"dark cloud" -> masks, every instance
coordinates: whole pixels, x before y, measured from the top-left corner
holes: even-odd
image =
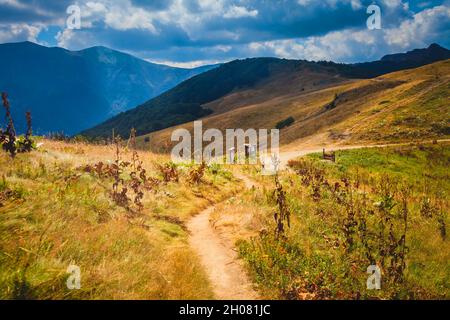
[[[149,10],[162,10],[168,8],[173,2],[173,0],[131,0],[132,5],[143,8]]]
[[[21,23],[33,23],[37,22],[44,23],[52,23],[57,19],[64,17],[67,7],[74,2],[70,0],[47,1],[43,0],[32,0],[28,1],[22,0],[15,0],[17,1],[0,3],[0,23],[8,22]]]
[[[181,62],[227,60],[239,57],[262,55],[295,56],[308,58],[308,56],[321,57],[329,50],[335,50],[336,59],[351,56],[355,59],[363,60],[380,55],[380,51],[402,48],[401,41],[390,35],[390,43],[386,42],[386,32],[366,33],[367,6],[373,4],[372,0],[186,0],[61,0],[57,1],[33,0],[16,0],[11,3],[0,2],[0,39],[13,39],[20,34],[30,37],[29,33],[16,30],[22,25],[27,32],[30,26],[39,25],[45,31],[43,27],[60,28],[59,44],[71,49],[81,49],[88,46],[102,45],[134,53],[151,60]],[[403,21],[414,20],[413,15],[440,5],[449,6],[449,0],[422,1],[378,0],[382,9],[383,29],[400,28]],[[75,2],[81,6],[85,25],[82,29],[70,32],[65,31],[66,8]],[[445,19],[438,26],[436,21],[428,25],[430,37],[442,43],[446,34],[446,16],[441,13],[440,19]],[[9,26],[12,22],[19,25],[13,33]],[[329,47],[326,41],[335,42],[335,47]],[[412,39],[408,45],[421,43]]]

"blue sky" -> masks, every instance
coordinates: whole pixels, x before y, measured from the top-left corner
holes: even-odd
[[[49,46],[59,46],[72,50],[100,45],[127,52],[150,61],[185,67],[221,62],[239,58],[262,56],[273,56],[296,59],[321,60],[332,60],[338,62],[358,62],[378,59],[383,55],[427,46],[434,42],[450,48],[450,0],[428,1],[380,0],[376,1],[354,0],[155,0],[0,0],[0,43],[28,40]],[[365,24],[369,15],[365,12],[370,4],[380,5],[382,26],[381,30],[369,30]],[[81,14],[81,30],[71,30],[66,27],[67,9],[71,5],[79,6]]]

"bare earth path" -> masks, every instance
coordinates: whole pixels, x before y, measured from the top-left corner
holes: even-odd
[[[210,223],[210,215],[216,207],[211,206],[200,213],[191,219],[188,224],[188,228],[191,234],[189,239],[191,247],[195,249],[200,257],[203,266],[208,274],[213,290],[216,299],[223,300],[254,300],[259,298],[257,293],[252,289],[252,284],[248,278],[245,271],[242,266],[237,253],[230,244],[221,239]],[[248,178],[239,176],[244,181],[247,188],[251,188],[253,184]]]
[[[258,299],[257,293],[252,289],[252,285],[238,260],[237,253],[225,244],[218,236],[212,228],[209,222],[209,216],[214,207],[210,207],[193,218],[188,225],[191,234],[190,241],[191,246],[196,250],[209,277],[212,285],[215,298],[221,300],[247,300]]]

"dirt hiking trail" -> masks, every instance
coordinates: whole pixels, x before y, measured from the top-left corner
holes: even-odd
[[[210,282],[212,286],[215,298],[219,300],[254,300],[259,298],[250,281],[232,244],[223,239],[221,239],[210,223],[210,214],[215,210],[215,206],[211,206],[206,209],[191,219],[187,224],[190,235],[189,241],[191,246],[197,253],[200,257],[202,265],[209,277]],[[240,179],[244,181],[246,188],[250,188],[254,185],[246,176],[236,176]]]

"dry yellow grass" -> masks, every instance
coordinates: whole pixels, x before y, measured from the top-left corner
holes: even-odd
[[[0,176],[2,180],[0,192],[0,298],[76,299],[205,299],[213,297],[208,280],[187,240],[188,235],[184,225],[189,218],[212,202],[219,201],[235,192],[240,185],[230,176],[207,172],[203,183],[193,186],[187,180],[187,168],[179,167],[181,178],[179,183],[160,184],[156,193],[146,192],[143,200],[144,210],[139,214],[131,214],[110,199],[112,180],[100,179],[76,169],[82,165],[112,161],[115,157],[115,149],[111,146],[96,146],[78,143],[74,144],[44,140],[39,150],[28,154],[20,154],[13,160],[5,153],[0,154]],[[157,178],[156,164],[168,161],[168,157],[140,151],[140,158],[149,175]],[[71,263],[81,268],[81,290],[68,290],[65,282],[69,274],[65,271]],[[129,161],[132,151],[122,150],[122,158]]]
[[[49,299],[214,299],[213,287],[194,249],[189,244],[186,224],[193,215],[214,204],[214,211],[210,214],[212,228],[230,249],[239,250],[245,259],[263,298],[355,298],[360,293],[365,297],[391,298],[394,291],[368,292],[361,289],[366,275],[364,261],[349,262],[342,244],[344,240],[339,223],[347,212],[323,190],[321,201],[312,200],[310,187],[305,187],[299,176],[289,170],[280,174],[292,214],[287,241],[273,241],[274,226],[273,215],[277,209],[273,196],[274,184],[273,177],[262,176],[257,166],[221,166],[217,173],[207,172],[202,184],[193,185],[187,181],[189,166],[178,166],[181,181],[160,185],[156,193],[147,192],[143,200],[144,208],[141,214],[132,214],[110,200],[111,182],[77,170],[79,166],[114,159],[114,147],[45,141],[38,151],[19,155],[13,160],[3,152],[0,157],[0,297],[6,299],[28,298]],[[338,157],[344,169],[361,166],[361,158],[368,163],[367,171],[360,171],[365,190],[373,186],[371,179],[381,177],[380,171],[390,174],[397,172],[413,182],[415,194],[410,198],[410,225],[407,237],[407,283],[398,298],[448,298],[448,272],[445,268],[449,253],[448,240],[443,240],[439,232],[438,215],[427,219],[420,214],[422,197],[438,198],[442,196],[434,186],[440,186],[447,194],[445,163],[448,146],[443,144],[409,152],[406,145],[398,149],[375,149],[344,151]],[[66,269],[71,263],[81,267],[81,290],[68,290],[65,283],[68,276]],[[149,175],[157,177],[156,164],[168,161],[167,156],[139,152]],[[332,185],[342,172],[336,166],[318,161],[315,165],[327,167],[325,173]],[[424,184],[434,187],[427,191],[416,181],[422,174],[432,180]],[[131,151],[123,150],[122,155],[126,161],[131,157]],[[372,194],[370,203],[378,201],[378,195]],[[379,161],[388,161],[387,165],[380,166]],[[443,221],[449,226],[448,217]],[[428,164],[429,157],[435,159]]]

